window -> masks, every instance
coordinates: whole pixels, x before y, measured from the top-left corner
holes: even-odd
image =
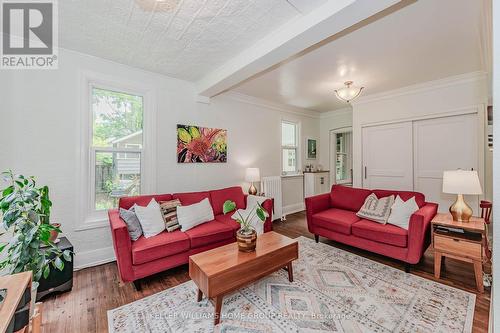
[[[335,152],[335,184],[348,184],[352,183],[352,136],[350,132],[339,132],[334,134]]]
[[[282,139],[282,172],[284,175],[297,173],[298,169],[298,125],[294,123],[286,121],[282,121],[281,127]]]
[[[142,181],[143,129],[144,101],[143,96],[105,89],[99,87],[91,86],[92,136],[90,146],[91,196],[93,209],[98,211],[116,207],[120,197],[140,194]]]

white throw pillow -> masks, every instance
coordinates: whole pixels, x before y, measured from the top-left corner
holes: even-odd
[[[135,212],[140,223],[142,228],[144,237],[147,238],[154,236],[160,233],[165,230],[165,223],[163,217],[161,213],[160,206],[153,198],[146,208],[135,204]]]
[[[196,226],[212,220],[214,220],[214,214],[208,198],[206,198],[198,203],[192,205],[184,206],[177,206],[177,216],[178,222],[181,227],[181,231],[185,232],[186,231]]]
[[[409,198],[406,202],[401,199],[400,196],[397,196],[393,205],[391,209],[391,213],[387,221],[387,223],[398,226],[404,229],[408,230],[409,226],[409,221],[412,214],[416,212],[419,208],[416,202],[415,197]]]

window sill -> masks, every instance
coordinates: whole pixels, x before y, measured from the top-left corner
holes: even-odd
[[[95,229],[109,227],[109,222],[107,218],[100,218],[98,219],[86,219],[82,225],[73,230],[78,232]]]

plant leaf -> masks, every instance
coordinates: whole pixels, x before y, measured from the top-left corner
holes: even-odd
[[[72,260],[71,255],[71,251],[67,250],[66,250],[64,251],[63,252],[63,256],[66,261],[71,262]]]
[[[264,222],[266,219],[266,215],[263,209],[259,207],[259,208],[256,209],[257,216],[258,216],[260,220]]]
[[[61,257],[56,257],[54,261],[54,266],[61,271],[64,269],[64,262],[59,258]]]
[[[50,273],[50,265],[46,265],[43,270],[43,275],[44,279],[47,279]]]
[[[236,209],[236,205],[234,201],[228,200],[224,202],[223,207],[223,214],[226,214],[230,212],[235,210]]]

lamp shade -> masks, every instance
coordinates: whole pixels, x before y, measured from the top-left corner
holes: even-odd
[[[260,172],[259,168],[247,168],[246,171],[245,177],[245,181],[250,182],[255,182],[260,181]]]
[[[442,191],[445,193],[456,194],[460,194],[477,195],[482,194],[482,190],[477,171],[459,170],[452,170],[450,171],[444,171],[443,176],[443,186]]]

